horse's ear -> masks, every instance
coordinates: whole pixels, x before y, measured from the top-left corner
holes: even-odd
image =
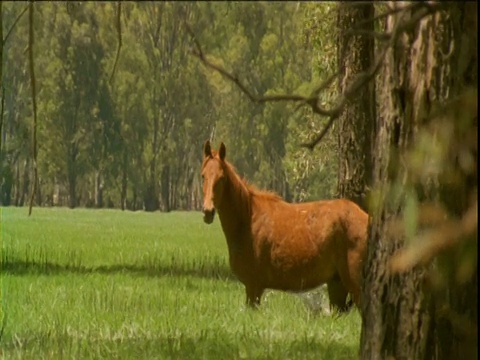
[[[204,157],[212,157],[211,147],[210,142],[210,140],[206,140],[205,144],[204,145]]]
[[[219,152],[219,156],[222,161],[224,161],[226,153],[226,148],[224,143],[222,142],[220,145]]]

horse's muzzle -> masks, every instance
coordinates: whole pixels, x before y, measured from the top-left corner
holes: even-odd
[[[203,211],[204,215],[204,222],[207,224],[211,224],[213,222],[215,214],[215,209],[208,210],[204,209]]]

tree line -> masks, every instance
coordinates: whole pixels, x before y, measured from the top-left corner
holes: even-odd
[[[200,168],[202,143],[207,139],[226,142],[232,150],[231,159],[241,174],[259,186],[276,191],[291,201],[333,196],[336,173],[332,147],[327,145],[311,154],[297,145],[322,124],[304,110],[296,112],[290,104],[280,103],[260,105],[251,103],[233,86],[205,67],[190,54],[192,40],[184,26],[186,22],[194,24],[194,31],[213,60],[217,60],[242,76],[259,93],[305,91],[316,81],[320,81],[333,65],[334,41],[329,36],[334,28],[326,23],[326,31],[310,33],[311,23],[334,8],[331,4],[265,3],[124,3],[67,2],[34,4],[33,49],[38,119],[38,175],[33,203],[40,206],[109,207],[136,210],[200,209]],[[24,4],[11,2],[2,6],[2,26],[9,32],[2,45],[3,60],[0,162],[0,205],[26,205],[34,181],[32,157],[32,102],[29,64],[26,50],[29,46],[29,23]],[[319,47],[325,48],[325,58],[313,59],[312,50]]]

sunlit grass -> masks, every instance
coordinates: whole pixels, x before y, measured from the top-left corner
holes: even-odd
[[[25,208],[2,208],[2,300],[5,327],[0,347],[5,358],[12,359],[220,359],[351,359],[357,356],[360,327],[360,318],[356,310],[345,316],[338,317],[322,313],[317,315],[308,310],[300,297],[280,292],[267,292],[259,311],[245,309],[243,287],[231,274],[227,264],[227,249],[218,221],[209,226],[205,225],[199,213],[189,212],[162,214],[137,213],[106,210],[35,209],[30,219]]]

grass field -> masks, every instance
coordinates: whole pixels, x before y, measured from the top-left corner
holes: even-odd
[[[200,212],[153,213],[100,210],[48,208],[34,208],[32,216],[28,217],[28,208],[1,208],[1,255],[0,262],[3,332],[0,341],[0,356],[6,359],[330,359],[357,359],[361,320],[357,310],[339,317],[322,312],[316,314],[309,310],[303,298],[292,294],[270,291],[265,294],[261,308],[256,312],[245,308],[244,288],[232,275],[227,264],[227,246],[217,218],[211,226],[204,225]]]

